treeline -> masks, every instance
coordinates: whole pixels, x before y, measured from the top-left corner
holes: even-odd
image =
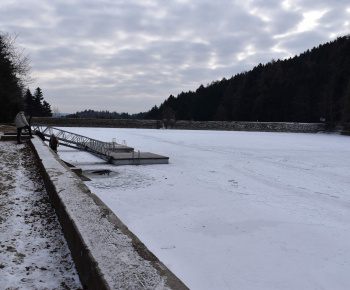
[[[155,106],[146,114],[145,119],[160,119],[165,108],[170,107],[175,111],[177,120],[192,120],[207,121],[214,120],[237,121],[262,121],[285,122],[318,122],[322,120],[330,122],[350,122],[350,36],[348,35],[321,45],[292,58],[284,60],[273,60],[265,65],[260,64],[249,71],[238,74],[230,78],[212,82],[205,87],[201,85],[196,91],[182,92],[177,97],[171,96],[159,106]]]
[[[24,109],[26,114],[32,117],[34,116],[37,117],[52,117],[52,112],[50,104],[48,103],[44,100],[42,91],[38,86],[35,91],[33,96],[29,89],[27,89],[23,99],[24,103]]]
[[[20,110],[25,110],[27,116],[52,116],[50,105],[44,100],[42,92],[40,88],[37,88],[33,96],[29,89],[24,88],[33,81],[30,76],[30,66],[28,57],[23,54],[23,50],[18,47],[17,42],[17,35],[10,34],[0,31],[0,122],[13,122],[16,115]]]
[[[73,113],[75,114],[71,114],[64,116],[67,118],[88,118],[109,119],[142,119],[145,117],[146,113],[147,112],[134,114],[125,113],[109,112],[108,110],[104,111],[84,110],[84,111]]]

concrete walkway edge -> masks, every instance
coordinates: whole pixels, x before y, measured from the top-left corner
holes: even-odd
[[[138,260],[144,260],[146,264],[145,269],[154,268],[150,271],[157,272],[163,282],[155,289],[188,289],[184,283],[180,280],[161,262],[144,245],[97,196],[91,193],[88,187],[59,158],[40,138],[36,137],[30,140],[33,149],[39,161],[46,188],[57,214],[77,268],[81,281],[85,289],[116,289],[116,278],[121,273],[111,273],[120,262],[116,260],[120,255],[114,255],[108,247],[113,244],[116,248],[118,242],[114,237],[123,233],[131,243],[134,250],[139,256]],[[87,212],[86,216],[82,213]]]

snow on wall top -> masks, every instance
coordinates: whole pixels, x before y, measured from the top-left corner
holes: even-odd
[[[47,145],[38,138],[33,138],[32,142],[39,155],[44,166],[48,174],[54,185],[59,196],[66,207],[67,212],[75,222],[78,229],[92,255],[98,264],[98,266],[106,281],[112,289],[137,289],[141,288],[148,289],[170,289],[165,284],[165,280],[150,263],[149,261],[143,259],[135,250],[132,245],[131,240],[128,236],[124,234],[111,222],[107,219],[102,210],[95,202],[89,189],[82,181],[78,180],[74,173],[67,170],[56,155],[49,149]]]

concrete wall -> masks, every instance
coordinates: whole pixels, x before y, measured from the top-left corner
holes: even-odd
[[[83,285],[84,289],[110,289],[99,269],[97,263],[89,250],[74,221],[69,215],[65,204],[59,196],[54,182],[47,171],[42,158],[55,158],[57,162],[61,167],[58,172],[63,169],[68,172],[69,169],[52,153],[47,157],[42,157],[41,150],[37,150],[38,146],[33,144],[35,142],[31,142],[33,150],[37,158],[45,184],[46,190],[54,207],[62,228],[71,252],[74,261],[79,274],[80,279]],[[84,189],[84,191],[88,191],[88,189]]]
[[[135,276],[146,277],[143,285],[152,284],[156,279],[157,283],[156,289],[188,289],[174,274],[149,251],[146,247],[118,218],[98,197],[94,195],[84,183],[59,158],[38,136],[30,141],[41,169],[47,191],[53,204],[77,268],[84,289],[137,289],[138,281]],[[127,261],[123,260],[124,255],[128,257]]]

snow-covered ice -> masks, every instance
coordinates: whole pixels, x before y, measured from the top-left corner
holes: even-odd
[[[86,183],[142,241],[151,251],[191,289],[350,289],[350,137],[332,134],[309,134],[242,132],[86,128],[62,128],[68,131],[110,143],[114,137],[119,144],[126,139],[127,145],[144,152],[151,152],[170,157],[169,165],[117,166],[104,164],[101,159],[87,153],[60,146],[59,154],[62,159],[82,168],[92,180]],[[100,176],[90,172],[99,169],[109,169],[113,174]]]

